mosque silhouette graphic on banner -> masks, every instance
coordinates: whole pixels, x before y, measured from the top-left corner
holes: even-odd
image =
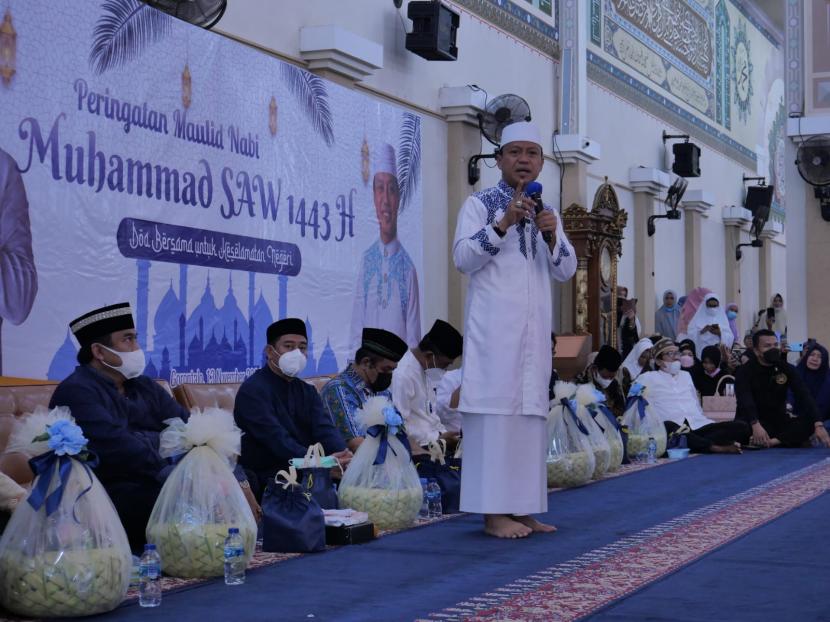
[[[147,348],[149,309],[149,276],[151,264],[150,260],[140,259],[137,263],[137,284],[135,318],[139,343],[145,351],[147,363],[145,375],[166,380],[172,385],[188,382],[240,382],[265,363],[266,328],[275,320],[261,287],[255,300],[255,272],[248,272],[248,319],[242,313],[233,290],[232,274],[229,270],[227,290],[222,306],[217,308],[209,271],[206,271],[205,287],[199,303],[187,317],[188,265],[179,264],[178,294],[172,280],[153,314],[153,350]],[[312,324],[305,318],[308,340],[307,365],[301,377],[335,374],[339,371],[335,354],[328,339],[319,359],[315,358]],[[65,339],[53,357],[46,376],[50,380],[63,380],[75,370],[77,349],[68,330]],[[288,276],[278,276],[278,320],[287,317],[288,297]]]

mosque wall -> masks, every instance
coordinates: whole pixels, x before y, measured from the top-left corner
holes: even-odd
[[[629,183],[629,168],[639,166],[666,168],[662,132],[689,133],[701,149],[702,177],[689,179],[689,190],[706,190],[714,201],[701,223],[702,248],[686,248],[685,222],[658,220],[656,240],[655,302],[665,288],[686,291],[700,284],[726,296],[727,270],[735,271],[742,327],[750,326],[764,290],[759,249],[746,248],[740,264],[734,261],[734,249],[729,249],[722,213],[724,207],[743,204],[745,188],[741,175],[764,175],[776,188],[773,216],[783,230],[773,241],[770,287],[787,295],[783,122],[783,55],[781,37],[743,0],[658,0],[675,14],[685,16],[693,27],[675,41],[668,24],[641,20],[634,0],[585,0],[582,18],[588,31],[587,135],[601,143],[602,158],[588,167],[587,193],[590,198],[606,176],[613,182],[622,206],[630,212],[618,282],[636,288],[634,249],[646,234],[634,230],[634,195]],[[312,0],[278,13],[268,0],[251,0],[231,4],[217,31],[301,63],[299,31],[306,26],[334,24],[383,46],[383,67],[353,87],[384,99],[394,99],[424,115],[424,276],[422,324],[447,314],[447,286],[449,269],[447,215],[458,206],[447,206],[447,125],[439,103],[440,87],[476,84],[490,96],[514,92],[527,99],[544,136],[557,129],[557,79],[560,29],[558,4],[461,0],[448,4],[461,13],[457,62],[428,62],[405,50],[404,31],[412,26],[389,2],[354,0],[346,5]],[[549,157],[540,178],[549,197],[558,195],[560,167]],[[697,253],[705,283],[687,283],[684,259]],[[483,165],[481,187],[489,186],[500,178],[497,169]],[[488,142],[482,141],[483,152],[491,150]]]

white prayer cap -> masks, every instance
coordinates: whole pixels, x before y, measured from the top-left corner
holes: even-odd
[[[544,150],[541,138],[541,134],[537,126],[530,122],[521,121],[512,123],[505,127],[502,132],[501,141],[501,146],[503,147],[512,142],[519,142],[519,141],[536,143]]]
[[[373,161],[374,174],[383,173],[387,173],[397,177],[395,150],[393,146],[387,143],[381,143],[375,150]]]

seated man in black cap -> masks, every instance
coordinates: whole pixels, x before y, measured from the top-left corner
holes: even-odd
[[[130,305],[125,302],[92,311],[71,322],[70,328],[81,346],[76,358],[80,364],[55,390],[49,407],[66,406],[89,440],[89,449],[99,457],[100,462],[95,472],[109,495],[121,519],[133,550],[140,551],[144,546],[146,525],[164,480],[173,468],[173,464],[159,455],[159,437],[166,419],[179,417],[186,420],[189,414],[155,381],[144,375],[145,357],[139,346]],[[244,489],[248,486],[243,471],[239,468],[236,475]],[[259,510],[250,492],[246,491],[255,513]]]
[[[363,328],[361,346],[356,352],[354,361],[340,374],[325,385],[321,392],[324,408],[335,424],[350,450],[355,452],[365,436],[365,430],[354,417],[354,413],[363,406],[369,398],[380,395],[392,400],[392,396],[389,390],[392,380],[393,372],[401,358],[407,351],[407,344],[395,334],[385,330],[373,328]]]
[[[268,481],[273,478],[278,470],[287,469],[289,459],[303,457],[311,444],[322,443],[326,453],[337,458],[342,467],[346,467],[352,455],[330,417],[326,413],[316,388],[297,377],[306,366],[307,335],[305,323],[301,319],[287,318],[269,325],[266,335],[266,365],[258,370],[241,385],[235,399],[234,417],[238,426],[243,432],[240,462],[251,479],[257,498],[260,498]]]
[[[445,371],[462,353],[463,339],[460,333],[448,323],[437,319],[432,328],[423,338],[417,347],[410,350],[402,357],[392,377],[392,389],[393,403],[401,414],[413,447],[424,446],[441,438],[454,442],[458,437],[458,433],[449,433],[441,421],[436,408],[436,394],[438,385]]]
[[[622,363],[622,356],[617,350],[608,345],[603,345],[592,361],[581,374],[577,376],[575,380],[577,384],[593,384],[596,389],[604,394],[606,399],[606,405],[618,419],[624,414],[626,399],[617,376]]]

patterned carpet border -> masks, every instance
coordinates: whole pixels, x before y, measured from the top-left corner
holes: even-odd
[[[417,622],[481,622],[485,621],[566,622],[580,619],[701,558],[716,549],[808,502],[830,489],[830,458],[704,507],[516,581],[488,593],[469,599]]]

